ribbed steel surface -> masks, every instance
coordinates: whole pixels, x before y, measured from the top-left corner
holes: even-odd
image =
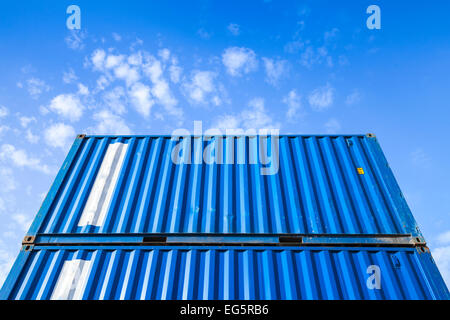
[[[213,299],[448,299],[450,294],[439,276],[437,282],[431,274],[437,270],[428,252],[422,253],[415,249],[314,248],[287,248],[267,247],[263,248],[209,247],[141,247],[119,248],[110,247],[70,248],[47,248],[41,247],[27,253],[26,261],[7,299],[192,299],[196,300]],[[367,286],[373,266],[379,267],[380,289]]]
[[[171,157],[176,142],[167,137],[87,137],[83,139],[73,161],[60,186],[39,229],[38,233],[182,233],[187,232],[210,233],[238,233],[385,234],[416,233],[416,225],[375,139],[364,135],[349,136],[279,136],[279,171],[272,175],[262,175],[258,150],[260,140],[252,137],[230,137],[222,140],[225,147],[223,157],[234,160],[234,164],[207,164],[203,161],[199,164],[173,164]],[[94,198],[94,208],[85,210],[91,192],[108,148],[115,143],[126,144],[122,167],[106,168],[116,171],[117,181],[111,181],[104,178],[103,183],[115,183],[114,193],[105,195],[109,202],[100,202],[103,198]],[[97,225],[79,225],[83,211],[102,210],[96,207],[97,203],[106,206],[104,217],[100,212],[96,218]],[[204,138],[189,137],[192,147],[192,162],[210,143],[218,143],[216,138],[206,142]],[[255,164],[249,164],[250,159],[257,160]],[[363,170],[364,174],[358,173],[358,168]]]

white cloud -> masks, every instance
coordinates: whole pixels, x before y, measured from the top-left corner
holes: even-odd
[[[44,92],[48,92],[50,90],[50,86],[47,85],[43,80],[36,78],[31,78],[27,80],[27,89],[29,93],[33,99],[38,99],[40,95]]]
[[[141,65],[143,61],[142,52],[140,51],[137,52],[132,54],[128,57],[127,62],[131,65],[135,66],[139,66]]]
[[[450,244],[450,231],[446,231],[448,232],[445,232],[439,235],[437,239],[438,239],[439,243],[444,244]]]
[[[284,97],[282,101],[288,106],[288,110],[286,114],[286,115],[289,120],[293,120],[300,116],[301,116],[301,107],[302,109],[301,100],[301,96],[297,93],[298,92],[294,89],[289,92],[287,96]]]
[[[221,105],[221,100],[217,94],[216,86],[214,82],[217,75],[216,73],[209,71],[202,71],[196,70],[191,73],[190,81],[184,83],[183,86],[190,101],[195,104],[212,104],[216,106]]]
[[[191,99],[197,102],[204,102],[205,98],[204,99],[205,94],[214,91],[213,79],[215,78],[215,74],[211,72],[203,71],[205,72],[198,71],[193,74],[190,89],[190,95],[189,95]]]
[[[42,115],[46,115],[49,114],[50,110],[49,112],[48,108],[42,105],[39,107],[39,110]]]
[[[77,50],[82,50],[84,47],[84,41],[86,37],[86,32],[82,30],[78,30],[74,29],[75,30],[70,30],[70,34],[65,38],[65,41],[67,45],[70,49]]]
[[[228,31],[235,36],[238,36],[240,33],[240,26],[238,24],[234,23],[230,23],[227,27]]]
[[[182,109],[175,107],[178,103],[177,99],[174,96],[171,91],[168,83],[163,76],[163,66],[159,60],[152,56],[148,56],[143,66],[144,72],[149,78],[152,84],[151,93],[155,100],[155,103],[162,105],[168,114],[175,116],[182,117]],[[169,59],[170,55],[170,51],[167,49],[162,49],[159,53],[163,60]]]
[[[223,132],[221,133],[226,133],[228,129],[229,130],[243,129],[241,125],[241,123],[242,119],[240,118],[238,114],[232,115],[234,114],[225,114],[227,115],[222,115],[217,118],[213,124],[213,129],[219,129]]]
[[[9,115],[9,110],[5,107],[0,105],[0,120],[8,115]],[[3,133],[11,129],[8,126],[0,124],[0,137],[1,137]]]
[[[131,44],[130,48],[131,50],[135,50],[136,47],[144,45],[142,44],[145,42],[141,39],[136,37],[135,41]]]
[[[171,65],[169,68],[170,75],[170,79],[173,83],[177,84],[180,80],[181,72],[182,72],[182,68],[177,65]]]
[[[339,33],[339,29],[337,28],[333,28],[333,29],[324,33],[324,38],[325,42],[329,42],[335,40],[336,40],[337,37]]]
[[[90,134],[102,134],[123,135],[128,135],[132,133],[130,129],[125,122],[120,116],[114,114],[108,110],[104,110],[94,114],[93,118],[98,122],[96,127],[88,130]]]
[[[284,48],[286,52],[291,53],[297,53],[301,51],[300,60],[300,64],[309,69],[310,69],[315,65],[319,65],[323,64],[329,67],[334,67],[334,60],[330,52],[336,49],[336,40],[339,33],[339,29],[333,27],[333,29],[324,33],[323,40],[321,44],[316,45],[312,44],[310,40],[303,41],[299,39],[300,33],[298,33],[302,30],[297,31],[294,37],[294,41],[288,43]],[[343,62],[342,58],[338,58],[339,63]],[[301,28],[303,28],[304,24],[302,21]]]
[[[170,56],[170,50],[166,48],[162,49],[158,51],[158,56],[161,57],[161,58],[164,62],[169,60]]]
[[[263,98],[257,97],[250,100],[247,108],[237,114],[228,114],[219,116],[213,124],[213,128],[217,128],[221,130],[225,133],[227,130],[233,132],[238,132],[238,129],[242,129],[248,132],[252,131],[256,134],[256,130],[263,129],[280,129],[280,123],[275,123],[265,108],[265,102]]]
[[[27,129],[25,138],[26,138],[27,141],[33,144],[37,143],[39,140],[40,139],[39,136],[33,134],[30,129]]]
[[[11,269],[15,259],[15,254],[14,256],[11,252],[11,248],[10,247],[6,247],[6,245],[2,244],[2,249],[1,247],[0,250],[0,286],[2,286],[5,280]],[[3,247],[4,247],[6,248],[4,250]]]
[[[359,103],[361,99],[361,96],[358,90],[355,90],[347,96],[345,101],[346,105],[353,105]]]
[[[117,33],[113,32],[112,35],[113,39],[118,42],[121,41],[122,37]]]
[[[68,72],[63,72],[63,82],[69,84],[78,79],[78,78],[75,73],[73,69],[71,67]]]
[[[45,129],[44,134],[46,144],[52,147],[57,148],[61,148],[64,150],[66,150],[75,137],[76,135],[74,128],[72,126],[61,123],[56,123]]]
[[[171,65],[169,71],[172,82],[178,82],[180,79],[181,68],[178,67],[176,57],[172,57],[169,49],[162,49],[158,51],[159,60],[152,55],[144,51],[139,51],[128,56],[120,54],[117,55],[107,54],[101,49],[97,49],[91,56],[91,60],[94,70],[100,71],[104,74],[97,80],[97,90],[104,90],[106,86],[118,79],[126,81],[126,91],[116,88],[103,96],[104,102],[117,114],[122,114],[125,110],[125,105],[129,102],[143,117],[148,117],[152,108],[155,104],[161,105],[169,115],[181,117],[183,113],[181,108],[177,107],[178,101],[172,93],[168,80],[164,77],[164,73],[167,69],[167,61],[171,60]]]
[[[126,63],[122,63],[113,60],[112,62],[110,61],[111,64],[114,65],[117,63],[120,63],[120,64],[116,66],[114,70],[114,74],[118,79],[122,79],[126,82],[127,86],[129,86],[136,82],[140,79],[140,76],[136,68],[131,67]],[[107,66],[108,64],[108,58],[107,60]]]
[[[0,138],[3,134],[4,133],[10,130],[11,128],[5,125],[0,125]]]
[[[97,89],[100,91],[104,90],[109,84],[111,82],[103,75],[101,75],[97,80]]]
[[[182,109],[175,107],[178,103],[177,99],[174,98],[169,88],[168,83],[164,80],[161,79],[156,82],[152,88],[152,94],[165,109],[170,115],[181,117],[183,114]]]
[[[13,145],[7,144],[3,144],[0,149],[0,160],[7,160],[12,162],[12,164],[18,167],[23,167],[49,174],[52,172],[47,164],[42,164],[40,159],[29,156],[25,150],[21,149],[16,149]]]
[[[210,39],[212,35],[211,33],[206,31],[204,28],[200,28],[197,32],[197,33],[201,38],[206,40]]]
[[[178,65],[178,59],[174,56],[172,56],[171,60],[171,64],[168,69],[169,71],[169,76],[171,81],[176,84],[179,82],[181,78],[181,74],[183,69]]]
[[[293,40],[295,41],[288,42],[284,47],[284,51],[288,53],[294,54],[299,52],[305,47],[305,43],[299,40]]]
[[[284,76],[288,73],[288,64],[286,60],[275,60],[267,58],[262,58],[264,64],[266,75],[266,81],[271,84],[273,85],[277,85],[280,78]]]
[[[301,55],[300,62],[304,67],[310,68],[315,64],[321,64],[325,61],[330,68],[333,65],[331,56],[328,55],[328,50],[324,47],[315,48],[312,46],[308,46]]]
[[[232,76],[240,76],[243,74],[247,74],[251,72],[256,70],[258,66],[258,62],[256,58],[256,55],[253,50],[246,48],[235,47],[231,47],[226,49],[222,55],[222,61],[226,68],[228,73]]]
[[[105,61],[105,66],[107,69],[111,69],[119,66],[125,58],[125,56],[123,55],[114,55],[110,54],[112,55],[108,55]]]
[[[443,247],[439,247],[433,250],[433,253],[432,253],[437,265],[442,276],[448,287],[449,285],[450,287],[450,246],[445,246]]]
[[[325,125],[326,131],[329,134],[334,134],[338,133],[341,129],[341,125],[339,121],[336,119],[333,118],[328,120]]]
[[[0,104],[0,118],[3,118],[7,116],[8,114],[9,116],[9,111],[5,106],[1,106]]]
[[[37,71],[36,70],[31,64],[27,64],[29,65],[26,65],[21,68],[21,72],[25,74],[29,74]]]
[[[81,83],[79,83],[78,86],[78,94],[81,95],[87,95],[89,94],[89,90],[87,86],[86,86]]]
[[[154,105],[154,101],[151,96],[150,91],[150,87],[139,82],[136,82],[129,90],[129,94],[131,101],[137,112],[146,117],[150,116],[150,111],[153,105]]]
[[[105,60],[106,54],[104,50],[102,49],[98,49],[94,51],[91,57],[91,61],[94,67],[94,69],[99,70],[103,70],[105,66]]]
[[[329,85],[327,85],[323,87],[320,87],[312,91],[308,98],[309,103],[313,110],[318,111],[322,111],[329,108],[333,103],[334,99],[334,89]]]
[[[35,122],[37,121],[35,117],[29,117],[23,116],[19,118],[21,125],[23,128],[27,128],[28,126],[31,122]]]
[[[150,57],[146,57],[146,61],[143,65],[144,74],[148,76],[152,82],[157,82],[160,77],[162,76],[163,70],[161,62],[154,57],[152,56],[148,56]]]
[[[241,115],[244,120],[244,127],[249,128],[271,128],[278,127],[278,124],[273,124],[273,120],[268,114],[265,109],[265,103],[264,99],[258,97],[248,101],[249,108],[241,113]]]
[[[13,170],[11,168],[4,166],[0,166],[0,180],[2,184],[1,192],[9,192],[15,190],[17,186],[16,184],[16,180],[13,174]]]
[[[126,104],[127,104],[125,91],[122,87],[118,86],[113,89],[107,92],[103,95],[103,99],[108,108],[110,108],[113,112],[117,114],[121,114],[125,113],[126,109]]]
[[[84,107],[80,100],[76,95],[70,94],[61,94],[53,98],[48,108],[64,118],[74,122],[79,121],[83,114]]]
[[[26,231],[28,230],[33,220],[32,217],[26,215],[21,213],[16,213],[11,216],[12,220],[18,224],[21,230],[25,232]]]

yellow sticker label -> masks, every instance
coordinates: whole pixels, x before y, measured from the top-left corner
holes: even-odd
[[[363,168],[357,168],[358,174],[363,175],[364,173],[364,172]]]

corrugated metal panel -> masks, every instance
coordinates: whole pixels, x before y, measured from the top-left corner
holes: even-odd
[[[24,240],[24,245],[0,293],[2,299],[449,299],[449,293],[399,188],[377,141],[372,135],[348,136],[281,136],[267,140],[260,137],[185,137],[176,142],[168,136],[98,137],[78,136],[55,181]],[[193,146],[182,156],[192,162],[175,163],[179,154],[178,146]],[[224,146],[223,151],[212,153],[215,146]],[[277,169],[272,174],[264,175],[269,167]],[[381,280],[381,289],[376,286],[378,274]]]
[[[42,225],[36,222],[32,227],[39,233],[262,233],[343,234],[419,234],[418,229],[375,138],[362,135],[349,136],[279,136],[279,164],[277,174],[261,175],[261,169],[266,167],[259,151],[263,144],[258,137],[228,137],[224,139],[214,138],[208,142],[204,137],[185,137],[183,141],[191,144],[191,162],[201,159],[203,151],[223,143],[224,151],[220,158],[224,164],[211,163],[173,164],[172,153],[177,142],[163,136],[123,137],[86,137],[77,143],[73,163],[67,163],[68,172],[61,176],[61,185],[49,195],[48,203],[37,216]],[[113,144],[125,145],[127,148],[117,148],[111,152]]]
[[[23,268],[18,271],[16,282],[8,284],[11,290],[6,299],[195,299],[385,299],[449,299],[449,293],[429,253],[412,249],[314,248],[242,247],[92,247],[87,248],[67,247],[35,247],[32,251],[22,252]],[[380,289],[373,277],[373,269],[379,277]]]

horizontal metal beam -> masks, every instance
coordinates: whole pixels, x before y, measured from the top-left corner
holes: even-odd
[[[223,245],[242,246],[250,245],[263,246],[271,245],[282,246],[324,246],[328,247],[337,246],[355,246],[359,247],[364,246],[378,247],[380,246],[407,247],[426,246],[424,239],[420,237],[413,237],[409,234],[391,235],[382,235],[378,234],[370,235],[329,235],[279,234],[123,234],[119,235],[115,234],[42,234],[36,236],[31,243],[28,238],[23,243],[24,246],[40,245],[46,246],[69,245],[78,245],[82,246],[89,245],[163,245],[167,246],[180,245],[186,245],[219,246]]]

